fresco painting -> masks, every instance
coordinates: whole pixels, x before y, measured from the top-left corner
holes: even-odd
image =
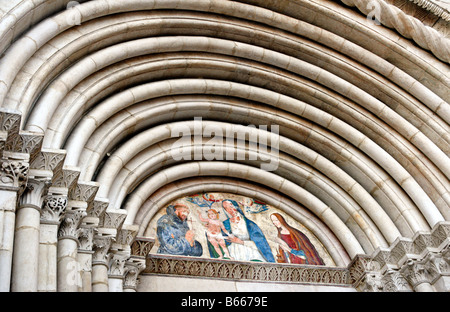
[[[223,259],[242,261],[256,261],[260,262],[334,266],[333,261],[324,247],[316,237],[304,226],[282,211],[255,199],[233,194],[221,193],[203,193],[185,197],[177,200],[158,212],[154,217],[150,225],[152,233],[157,238],[152,253],[173,255]]]

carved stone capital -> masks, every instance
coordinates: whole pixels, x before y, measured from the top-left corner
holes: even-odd
[[[25,188],[23,193],[20,198],[19,208],[26,207],[30,208],[34,208],[40,211],[49,188],[51,184],[51,177],[30,177]]]
[[[27,182],[29,169],[29,163],[22,161],[1,159],[0,162],[0,189],[7,190],[18,191],[23,190]]]
[[[431,284],[433,281],[439,274],[435,268],[429,263],[425,263],[417,261],[410,259],[400,270],[400,271],[404,277],[411,285],[414,288],[424,283]]]
[[[67,193],[71,193],[73,189],[77,184],[80,173],[79,169],[74,167],[68,168],[70,167],[63,167],[61,173],[56,176],[55,177],[53,181],[53,186],[58,188],[67,189]]]
[[[384,275],[382,279],[383,287],[383,291],[386,292],[410,292],[412,291],[411,287],[408,282],[401,273],[397,270],[388,270]]]
[[[139,280],[139,276],[141,272],[145,269],[145,260],[143,259],[138,260],[136,259],[129,259],[125,264],[126,273],[125,274],[123,288],[126,289],[131,289],[136,290]]]
[[[382,277],[381,273],[377,272],[367,272],[363,281],[360,285],[360,290],[366,292],[382,292],[383,290],[383,284]]]
[[[44,202],[42,207],[41,220],[42,223],[53,224],[60,224],[65,213],[67,206],[68,200],[66,196],[59,196],[49,195],[45,197]]]
[[[79,250],[85,252],[91,252],[93,249],[94,239],[94,235],[95,229],[93,228],[87,228],[81,227],[79,231],[78,242],[79,240]]]
[[[86,216],[86,212],[82,210],[71,210],[66,212],[65,216],[60,226],[58,236],[59,239],[64,239],[66,238],[76,240],[78,243],[78,240],[80,229],[79,227],[81,223],[83,218]]]
[[[93,242],[93,252],[94,250],[93,259],[93,264],[100,264],[107,265],[109,260],[109,255],[108,253],[111,246],[112,242],[115,238],[111,236],[95,236]]]
[[[135,225],[123,225],[121,229],[117,233],[115,245],[119,248],[125,250],[129,250],[131,249],[131,245],[134,239],[137,234],[139,226]]]
[[[129,258],[129,254],[121,252],[115,252],[117,253],[113,253],[109,262],[109,266],[108,275],[111,278],[124,278],[124,276],[127,271],[125,265],[126,262]]]

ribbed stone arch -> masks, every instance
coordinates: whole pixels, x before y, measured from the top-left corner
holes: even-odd
[[[20,99],[20,95],[24,90],[21,84],[12,87],[13,98],[8,98],[4,104],[11,107],[16,103],[20,103],[19,108],[25,112],[35,96],[40,93],[48,81],[55,77],[62,68],[61,64],[67,63],[67,59],[74,59],[73,55],[79,57],[86,53],[92,52],[97,48],[115,43],[111,38],[121,38],[116,40],[125,41],[138,36],[153,35],[170,32],[171,27],[177,29],[178,18],[168,18],[169,22],[165,22],[165,18],[157,18],[154,25],[147,25],[149,17],[145,14],[144,17],[122,21],[118,23],[117,18],[111,19],[116,23],[107,27],[100,23],[102,27],[99,31],[92,25],[93,31],[84,30],[87,34],[82,35],[74,31],[58,40],[49,46],[57,45],[59,49],[55,52],[51,49],[41,49],[29,62],[31,66],[25,66],[22,71],[24,76],[29,75],[30,70],[36,67],[39,62],[44,62],[33,76],[34,83],[27,87],[24,95]],[[350,72],[344,78],[351,82],[355,71],[360,71],[364,73],[359,75],[363,80],[365,75],[369,77],[373,74],[361,67],[356,63],[352,64],[351,60],[341,61],[342,54],[337,54],[309,42],[301,42],[299,37],[289,38],[288,34],[278,33],[274,30],[270,30],[260,31],[263,35],[257,36],[258,40],[252,40],[251,34],[236,36],[245,42],[245,38],[249,38],[248,43],[256,45],[271,45],[271,48],[276,50],[285,47],[285,54],[291,52],[296,58],[304,58],[311,62],[317,62],[316,59],[323,59],[321,63],[322,68],[331,70],[336,74]],[[415,83],[415,80],[400,72],[391,78],[394,82],[418,97],[424,103],[431,107],[436,107],[441,101],[437,99],[433,100],[434,94],[430,92],[420,84]],[[184,27],[188,27],[192,34],[196,34],[194,27],[198,27],[202,30],[207,29],[209,25],[201,25],[202,21],[194,20],[195,16],[191,16]],[[381,81],[385,78],[375,76],[376,78],[368,79],[366,83],[357,81],[354,83],[367,88],[368,93],[376,87],[367,87],[372,83],[379,81],[388,87],[382,88],[388,90],[390,85]],[[409,98],[415,115],[422,109]],[[220,35],[233,36],[232,29],[227,32],[222,29]],[[251,28],[242,26],[237,31],[243,32]],[[214,18],[208,17],[215,26],[219,25]],[[138,24],[138,29],[133,32],[133,22]],[[220,26],[226,29],[226,24],[222,20]],[[142,34],[142,29],[149,29],[147,34]],[[99,41],[102,37],[106,42],[101,45]],[[68,41],[67,45],[63,46],[62,40]],[[397,101],[403,102],[401,97],[397,96]],[[286,37],[286,42],[280,41],[282,37]],[[423,117],[423,122],[427,122],[428,118]],[[380,63],[386,63],[384,59],[380,59]],[[253,33],[259,30],[252,28]],[[397,92],[391,92],[395,97]],[[170,22],[176,23],[175,27]],[[413,83],[415,88],[410,88]],[[205,35],[211,32],[205,31]],[[132,35],[135,31],[138,35]],[[297,53],[301,50],[305,50],[301,53]],[[147,20],[142,21],[145,16]],[[262,37],[266,34],[267,38]],[[427,96],[420,95],[425,93]],[[123,33],[119,32],[127,30]]]
[[[287,179],[302,187],[331,207],[334,211],[352,231],[358,238],[367,253],[368,250],[379,248],[386,244],[384,234],[389,240],[394,238],[398,232],[397,226],[393,224],[385,212],[377,206],[374,202],[363,204],[361,208],[358,203],[338,185],[328,179],[310,167],[300,164],[293,159],[290,159],[281,154],[278,160],[278,169],[272,173]],[[157,164],[144,162],[132,174],[128,175],[119,189],[117,196],[111,196],[112,204],[121,203],[124,198],[124,193],[129,196],[128,192],[132,192],[134,188],[129,186],[134,182],[138,185],[142,182],[149,172],[156,173],[159,168]],[[261,163],[255,162],[242,161],[236,163],[241,163],[259,168],[261,167]],[[163,159],[162,161],[166,166],[172,166],[177,164],[169,159]],[[191,149],[203,149],[213,147],[205,143],[203,146],[192,146]],[[167,154],[171,152],[165,149],[163,152],[154,156],[155,161],[161,159],[160,155]],[[223,146],[224,152],[233,152],[236,148]],[[247,153],[250,157],[256,154],[257,151],[248,150]],[[121,174],[117,180],[122,181]],[[374,220],[379,225],[374,224]],[[159,147],[163,148],[160,143]],[[115,189],[116,184],[112,187]],[[122,175],[126,175],[125,171]]]
[[[80,14],[79,18],[81,23],[109,14],[123,12],[129,10],[139,10],[160,9],[165,8],[170,9],[174,8],[192,10],[202,10],[231,15],[242,18],[251,19],[263,23],[295,27],[299,24],[298,20],[287,21],[286,16],[259,7],[247,5],[235,2],[230,5],[230,3],[212,0],[196,1],[195,5],[189,4],[178,3],[178,1],[148,1],[144,2],[137,0],[127,2],[126,7],[119,1],[113,0],[101,2],[94,1],[75,7]],[[11,59],[6,56],[4,64],[13,65],[7,67],[1,77],[4,84],[3,92],[10,87],[10,82],[24,63],[42,44],[63,31],[71,27],[73,22],[73,12],[69,11],[65,11],[57,16],[47,20],[40,24],[22,40],[20,44],[13,45],[12,50],[19,49],[21,44],[26,45],[30,46],[28,53],[20,53],[21,57],[13,60],[14,54],[10,54]],[[354,23],[355,16],[347,17],[345,13],[339,16],[332,13],[331,16],[337,23],[350,24]],[[315,13],[306,18],[307,19],[319,13],[319,12],[326,15],[331,13],[330,10],[323,10],[322,5],[313,4],[308,2],[300,5],[307,6],[315,6]],[[364,25],[359,23],[357,28],[364,28],[367,33],[374,35],[370,28],[371,24]],[[306,11],[301,9],[299,13],[308,15],[312,9],[306,7]],[[448,43],[443,38],[441,44],[448,49]],[[403,47],[396,45],[390,48],[401,50]],[[384,34],[376,33],[378,41]],[[400,17],[405,15],[401,12],[397,12]],[[3,99],[5,93],[1,93]],[[383,5],[383,10],[387,7]],[[8,63],[12,60],[13,64]],[[297,2],[293,5],[299,5]],[[433,34],[438,38],[435,34],[432,29]]]
[[[186,179],[165,185],[163,189],[157,191],[144,203],[135,220],[135,223],[140,225],[138,236],[150,236],[150,222],[158,210],[163,208],[172,201],[192,194],[204,192],[223,192],[241,195],[260,200],[287,213],[304,225],[320,240],[335,262],[337,266],[345,266],[349,264],[350,259],[339,241],[331,231],[323,223],[320,219],[295,201],[261,185],[227,178],[202,177],[196,178]]]
[[[199,161],[182,164],[162,170],[140,184],[138,188],[131,194],[124,207],[127,211],[127,216],[126,223],[133,223],[137,210],[151,194],[165,184],[193,176],[227,176],[244,179],[249,181],[262,183],[268,187],[273,189],[294,199],[307,208],[320,218],[340,240],[351,257],[364,252],[355,236],[349,230],[332,210],[316,197],[293,183],[276,175],[261,169],[240,164],[225,162],[205,162]]]
[[[165,124],[159,127],[141,133],[138,138],[131,139],[123,146],[108,158],[97,179],[102,186],[99,191],[99,196],[110,197],[113,201],[111,206],[122,207],[122,201],[126,194],[137,185],[142,177],[155,172],[161,168],[161,164],[166,165],[171,164],[171,149],[173,142],[163,145],[160,141],[171,137],[171,129],[176,129],[176,125]],[[280,151],[284,150],[289,146],[292,155],[304,155],[299,157],[321,172],[345,190],[372,216],[385,213],[371,198],[365,190],[349,176],[320,155],[292,141],[280,138]],[[406,204],[396,213],[403,214],[412,228],[418,229],[417,226],[427,226],[422,223],[419,215],[413,216],[415,213]],[[150,146],[157,143],[153,151],[143,150],[146,146]],[[379,222],[380,227],[388,226],[390,221]],[[204,123],[218,127],[220,123]],[[190,122],[183,122],[178,125],[188,126]],[[135,156],[137,160],[134,164],[130,163]],[[381,214],[373,218],[381,220]],[[382,231],[389,236],[391,231]],[[235,128],[245,128],[241,126]],[[227,133],[224,129],[222,133]],[[191,129],[195,126],[191,125]]]
[[[400,255],[411,244],[426,251],[413,257],[415,261],[428,254],[429,245],[442,242],[434,236],[426,243],[427,233],[435,233],[450,217],[450,40],[441,26],[449,23],[449,16],[430,0],[408,2],[412,6],[428,8],[437,24],[423,23],[422,17],[399,7],[399,1],[363,0],[322,1],[276,0],[127,0],[86,0],[69,10],[67,0],[14,0],[17,5],[2,6],[0,20],[0,118],[13,118],[13,124],[1,119],[0,144],[3,165],[19,159],[30,169],[29,186],[41,182],[39,174],[55,177],[48,191],[69,198],[69,202],[89,214],[82,226],[95,227],[101,220],[99,206],[111,213],[128,214],[123,231],[139,228],[139,235],[149,235],[148,226],[155,213],[176,198],[199,192],[230,192],[264,200],[306,224],[327,248],[339,267],[358,262],[358,255],[376,253],[378,258]],[[202,117],[203,126],[224,130],[228,127],[243,132],[250,125],[280,126],[278,155],[260,152],[251,136],[244,145],[221,143],[224,153],[245,151],[246,156],[267,156],[269,161],[277,161],[278,167],[270,172],[262,168],[264,161],[245,159],[211,159],[176,160],[171,152],[180,135],[172,132],[178,125],[193,131],[196,117]],[[40,272],[21,272],[20,261],[15,263],[11,285],[34,288]],[[207,135],[199,140],[190,141],[185,152],[190,155],[196,151],[214,146]],[[32,236],[29,249],[19,242],[13,256],[28,261],[22,250],[38,250],[39,238]],[[35,160],[53,163],[51,151],[64,155],[64,160],[51,170]],[[0,236],[14,238],[14,223],[0,224]],[[35,233],[40,233],[39,216],[35,212],[18,221],[36,222]],[[376,5],[380,26],[370,21],[370,5]],[[64,290],[67,270],[59,267],[58,280]],[[0,290],[10,284],[0,267]],[[36,210],[47,195],[47,189],[36,197]],[[84,186],[92,186],[81,204],[76,200],[85,190]],[[17,203],[26,200],[21,191],[14,194]],[[7,210],[13,215],[21,209],[12,205]],[[252,133],[267,135],[266,129],[254,129]],[[69,249],[76,255],[75,236]],[[12,262],[1,253],[0,261]],[[443,287],[434,281],[428,287]],[[114,287],[120,288],[121,276]],[[440,245],[439,256],[445,256]]]
[[[291,117],[287,114],[274,116],[267,113],[263,107],[257,110],[253,105],[249,112],[247,107],[236,108],[236,102],[222,99],[217,103],[209,98],[205,99],[200,97],[191,98],[187,95],[185,101],[173,98],[156,101],[157,105],[153,102],[148,105],[155,106],[154,110],[143,110],[142,106],[138,105],[135,110],[129,110],[130,116],[108,121],[105,125],[106,129],[97,131],[86,145],[81,156],[80,163],[84,163],[83,170],[88,177],[92,175],[99,162],[117,141],[121,140],[123,136],[131,131],[139,131],[151,126],[150,114],[158,122],[183,118],[191,121],[200,113],[207,119],[213,117],[217,120],[232,122],[243,122],[247,124],[258,124],[268,119],[280,126],[280,134],[298,142],[303,142],[302,133],[308,133],[312,130],[307,128],[299,134],[297,130],[307,125],[296,124],[296,119]],[[379,181],[374,175],[368,174],[358,180],[387,211],[397,206],[400,211],[409,210],[405,208],[414,204],[406,198],[406,194],[402,195],[403,191],[385,175],[381,171],[377,173],[382,175]],[[309,158],[298,156],[306,153],[296,149],[291,149],[287,152],[307,162]],[[339,148],[334,155],[328,151],[327,158],[344,161]],[[351,189],[352,183],[346,185],[341,179],[338,183],[346,189]],[[127,170],[141,170],[143,166],[130,167],[127,164]],[[351,176],[354,171],[347,166],[343,166]],[[368,203],[372,200],[366,198],[358,202]],[[324,147],[330,149],[334,144],[324,145]],[[310,146],[319,145],[318,140]],[[328,174],[333,175],[332,171],[324,171]],[[217,117],[217,112],[224,118]],[[314,131],[321,131],[313,127]],[[115,190],[111,194],[118,194]],[[379,188],[381,191],[372,191]],[[205,114],[206,109],[210,112]],[[368,181],[373,181],[371,185]]]
[[[226,51],[236,56],[243,56],[247,53],[252,53],[252,57],[274,65],[279,65],[281,54],[276,52],[241,43],[204,37],[197,37],[193,38],[187,37],[163,37],[159,38],[140,39],[136,42],[132,41],[114,46],[100,51],[81,61],[64,74],[70,77],[65,82],[66,88],[71,89],[90,72],[94,72],[100,68],[107,66],[130,55],[137,56],[148,52],[148,45],[158,52],[160,45],[167,46],[176,51],[183,47],[191,44],[204,51],[227,53]],[[334,75],[308,63],[287,56],[284,63],[287,68],[310,79],[315,80],[358,103],[365,103],[365,107],[374,114],[378,114],[386,122],[406,138],[411,140],[425,155],[436,163],[449,178],[450,172],[444,168],[449,158],[438,148],[420,131],[378,100],[351,84]],[[48,121],[41,116],[51,116],[53,111],[55,111],[60,99],[51,91],[41,97],[31,115],[27,127],[30,131],[41,131],[47,127]],[[259,54],[258,58],[254,54]]]
[[[128,90],[123,93],[116,96],[103,103],[103,109],[99,105],[90,112],[77,127],[74,132],[77,139],[74,141],[68,141],[67,149],[69,151],[67,160],[68,164],[75,165],[83,147],[92,132],[95,131],[96,125],[106,120],[106,114],[111,114],[120,110],[123,104],[127,102],[131,104],[148,98],[147,94],[164,90],[170,90],[177,95],[177,89],[181,89],[185,88],[187,83],[192,91],[195,87],[196,83],[200,93],[208,93],[212,91],[216,94],[221,88],[225,90],[225,96],[232,92],[236,97],[240,91],[243,98],[249,98],[258,101],[266,101],[271,98],[274,103],[284,103],[291,107],[296,111],[303,111],[303,116],[310,116],[317,119],[317,123],[327,125],[328,129],[334,131],[372,157],[388,171],[402,186],[408,194],[423,211],[427,210],[428,205],[434,206],[431,200],[427,200],[428,197],[417,184],[414,179],[408,178],[409,174],[400,166],[394,160],[375,144],[361,134],[335,118],[319,111],[314,115],[316,109],[294,99],[262,89],[258,89],[250,86],[246,86],[242,89],[242,85],[229,82],[223,82],[212,80],[194,80],[183,82],[183,80],[175,80],[171,82],[168,81],[158,82],[162,88],[153,88],[149,89],[147,85],[142,85]],[[378,152],[373,154],[374,149]]]

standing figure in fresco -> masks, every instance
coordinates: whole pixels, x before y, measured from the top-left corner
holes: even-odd
[[[214,209],[208,209],[208,218],[206,219],[203,218],[200,212],[198,212],[199,218],[204,224],[206,228],[206,233],[208,241],[211,243],[214,249],[222,260],[224,253],[227,258],[231,258],[224,239],[223,233],[227,234],[229,238],[231,236],[225,228],[223,224],[219,219],[219,213]]]
[[[275,262],[275,260],[269,245],[263,233],[256,223],[246,218],[244,214],[236,201],[228,199],[222,201],[222,205],[229,218],[222,222],[227,231],[233,235],[225,239],[228,241],[228,247],[230,254],[234,259],[244,261],[252,261]]]
[[[161,217],[157,222],[157,234],[160,244],[158,251],[158,253],[175,255],[196,256],[201,256],[203,252],[201,244],[195,240],[195,233],[189,228],[187,219],[190,212],[188,207],[182,203],[168,206],[166,210],[167,214]]]
[[[277,257],[277,262],[282,263],[302,264],[319,265],[324,265],[324,263],[317,251],[310,241],[307,236],[300,231],[288,225],[284,218],[278,213],[271,214],[271,219],[273,223],[277,228],[278,232],[278,237],[279,247]]]

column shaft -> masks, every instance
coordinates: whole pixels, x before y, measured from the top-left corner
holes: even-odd
[[[15,220],[15,213],[17,197],[17,193],[13,191],[0,190],[0,292],[9,292],[10,290],[13,252],[14,236]]]
[[[57,237],[58,231],[58,224],[41,224],[40,236],[39,255],[38,291],[45,292],[57,292],[57,249],[58,241]]]
[[[108,275],[108,267],[106,263],[94,263],[92,267],[92,291],[95,292],[108,292],[109,290]]]
[[[77,252],[78,246],[77,242],[73,239],[67,238],[63,238],[58,240],[58,269],[57,288],[58,292],[77,292],[80,284],[79,269],[77,258]]]
[[[39,207],[21,207],[16,214],[16,229],[14,241],[14,248],[12,272],[12,277],[11,290],[15,292],[36,292],[38,288],[38,272],[39,264],[37,260],[39,258],[40,214]]]

